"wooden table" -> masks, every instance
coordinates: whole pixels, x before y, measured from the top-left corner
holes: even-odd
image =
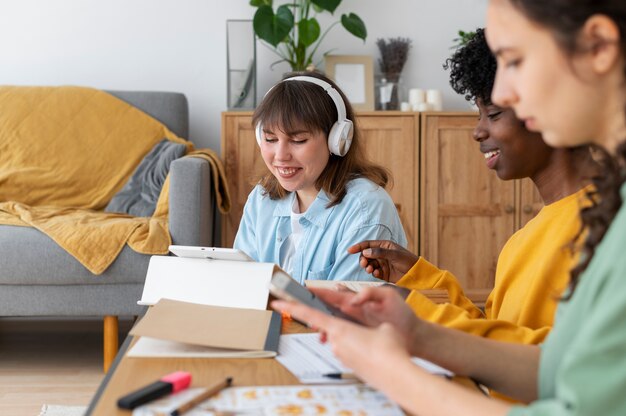
[[[122,346],[116,359],[92,400],[86,414],[108,416],[113,415],[126,416],[130,415],[131,411],[117,409],[117,400],[129,392],[151,383],[170,373],[178,370],[187,371],[192,374],[192,387],[211,385],[217,380],[230,376],[234,378],[233,386],[276,385],[296,385],[300,384],[297,378],[293,375],[275,359],[267,358],[260,359],[186,358],[160,358],[126,357],[127,349],[135,342],[134,337],[129,335]],[[301,333],[312,331],[291,320],[283,320],[282,333]]]
[[[125,416],[131,415],[131,411],[117,409],[117,400],[132,391],[151,383],[172,372],[180,370],[190,372],[192,376],[192,387],[206,386],[226,377],[233,377],[233,386],[278,385],[299,385],[299,380],[276,360],[271,358],[255,359],[193,358],[162,358],[126,357],[129,348],[135,341],[134,337],[129,335],[122,346],[113,364],[109,370],[90,404],[86,414],[98,416],[110,416],[114,415]],[[283,319],[281,333],[300,333],[311,332],[311,330],[289,319]],[[443,290],[423,291],[437,303],[444,302]]]

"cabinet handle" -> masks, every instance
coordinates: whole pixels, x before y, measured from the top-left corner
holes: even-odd
[[[514,212],[515,210],[513,206],[514,205],[506,205],[505,208],[505,213],[510,214]]]
[[[527,205],[526,204],[523,208],[523,212],[526,214],[531,214],[533,212],[532,207],[533,206]]]

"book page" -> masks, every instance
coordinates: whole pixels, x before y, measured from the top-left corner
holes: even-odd
[[[332,373],[349,373],[352,371],[341,364],[332,352],[329,345],[320,343],[318,333],[312,333],[308,334],[292,334],[280,335],[277,360],[299,379],[300,382],[306,384],[314,383],[339,384],[354,382],[354,380],[347,380],[328,378],[322,375]]]
[[[350,380],[341,380],[324,377],[324,374],[333,373],[351,373],[350,369],[344,366],[333,354],[329,344],[322,344],[317,333],[307,334],[289,334],[280,336],[277,360],[298,378],[301,383],[343,383],[350,382]],[[430,373],[447,377],[454,377],[453,373],[433,363],[413,356],[412,360],[414,364],[419,366]]]
[[[172,256],[152,256],[150,261],[143,292],[139,305],[154,305],[162,298],[209,305],[266,310],[269,294],[268,284],[274,271],[275,264],[266,263],[189,258]]]

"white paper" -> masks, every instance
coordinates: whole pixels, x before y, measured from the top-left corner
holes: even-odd
[[[320,343],[318,333],[294,334],[281,335],[279,342],[278,355],[276,359],[298,378],[300,382],[305,384],[316,383],[345,383],[351,381],[326,378],[322,374],[335,373],[353,373],[350,369],[344,366],[334,355],[329,345]],[[424,359],[413,357],[412,362],[432,374],[450,377],[455,376],[452,372]]]
[[[274,351],[244,351],[231,349],[215,348],[152,338],[142,336],[137,341],[130,349],[127,354],[130,357],[173,357],[196,358],[266,358],[275,356]]]
[[[269,291],[268,287],[275,265],[271,263],[232,261],[190,258],[170,256],[152,256],[150,261],[143,292],[139,305],[152,305],[157,303],[162,297],[170,299],[207,305],[265,310],[267,306]]]
[[[342,384],[349,383],[351,380],[332,379],[334,378],[324,377],[324,374],[333,373],[351,373],[352,371],[343,365],[334,355],[328,344],[322,344],[319,339],[319,334],[290,334],[286,335],[281,335],[278,344],[278,355],[276,359],[304,384],[316,383],[337,384]]]
[[[322,344],[319,339],[319,334],[315,333],[309,334],[289,334],[280,336],[277,360],[299,379],[300,382],[305,384],[318,383],[346,384],[351,380],[334,379],[322,376],[325,374],[332,373],[352,373],[350,369],[342,365],[332,352],[328,344]]]

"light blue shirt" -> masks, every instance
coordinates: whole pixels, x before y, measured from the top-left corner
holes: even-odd
[[[320,191],[315,200],[300,219],[303,230],[303,235],[297,251],[292,259],[292,277],[301,283],[305,280],[377,280],[365,272],[359,265],[359,254],[348,254],[347,248],[361,241],[377,239],[391,240],[406,248],[407,240],[393,201],[385,190],[367,179],[360,178],[348,182],[346,195],[340,204],[326,208],[330,200],[324,191]],[[257,261],[280,264],[281,247],[291,233],[290,219],[295,192],[280,200],[271,200],[268,195],[263,195],[263,188],[258,184],[248,197],[238,232],[233,246],[243,251]]]

